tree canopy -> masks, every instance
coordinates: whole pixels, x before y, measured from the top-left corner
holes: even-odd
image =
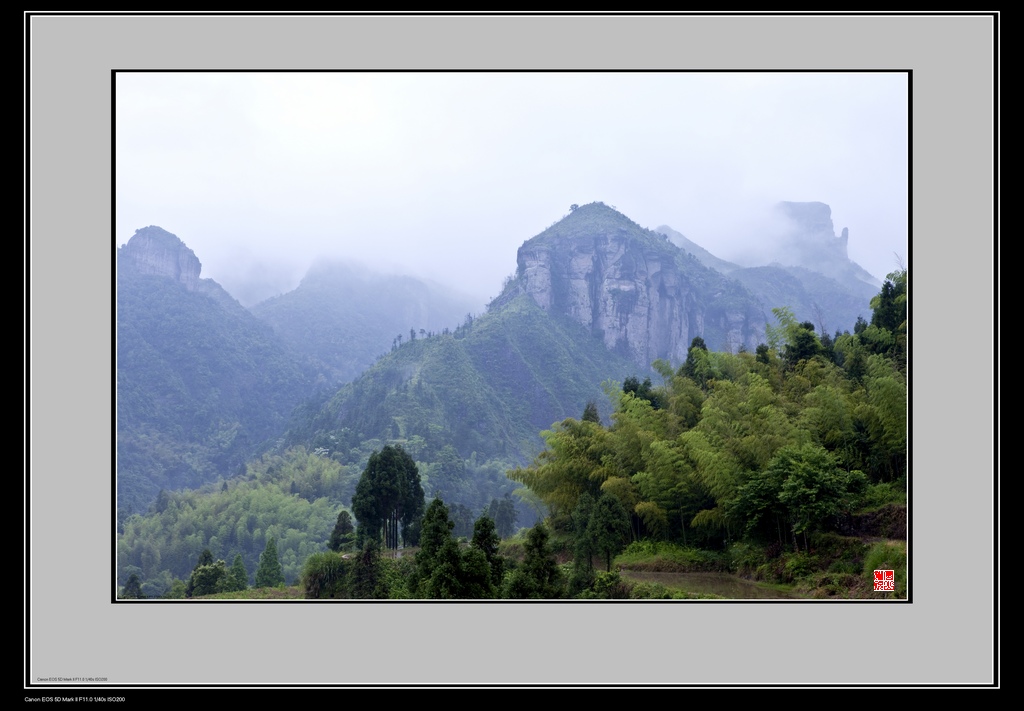
[[[386,445],[383,449],[371,455],[353,496],[352,509],[359,524],[358,533],[360,540],[379,540],[383,534],[384,547],[398,549],[400,533],[405,545],[415,545],[419,521],[424,511],[425,499],[416,462],[399,446]]]

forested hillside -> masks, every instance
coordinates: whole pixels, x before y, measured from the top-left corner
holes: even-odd
[[[193,488],[236,472],[273,437],[279,436],[294,405],[313,394],[314,372],[264,324],[237,303],[213,281],[196,279],[191,287],[160,273],[143,273],[123,252],[118,259],[116,302],[117,505],[119,521],[133,512],[145,512],[161,489]],[[158,237],[177,251],[188,250],[174,236],[155,228],[147,228],[146,236],[159,230]]]
[[[464,320],[467,314],[479,311],[480,305],[470,298],[440,286],[407,276],[379,274],[355,265],[338,262],[322,261],[313,266],[296,289],[253,306],[251,312],[272,326],[277,334],[298,352],[317,363],[333,385],[349,382],[369,367],[396,342],[396,335],[407,339],[410,329],[414,334],[439,333],[446,328],[453,328]]]
[[[325,333],[294,349],[282,336],[303,339],[316,324],[317,292],[337,294],[329,279],[309,281],[304,292],[265,306],[276,331],[247,312],[213,282],[199,279],[198,259],[171,234],[148,227],[117,272],[118,507],[117,576],[123,597],[191,598],[293,584],[305,597],[462,598],[670,597],[690,595],[628,580],[629,571],[710,571],[788,587],[793,595],[869,597],[864,574],[871,566],[897,570],[895,597],[906,597],[908,346],[908,271],[892,272],[851,330],[830,331],[784,304],[772,308],[769,322],[753,327],[759,307],[749,291],[599,202],[580,207],[520,249],[519,268],[485,312],[439,330],[409,327],[372,366],[338,389],[325,387],[348,359],[339,319],[325,315]],[[756,279],[759,298],[805,297],[795,307],[807,310],[825,304],[839,314],[847,297],[823,298],[833,280],[799,268],[736,271]],[[664,352],[667,356],[641,365],[639,355]],[[734,347],[711,348],[701,333]]]

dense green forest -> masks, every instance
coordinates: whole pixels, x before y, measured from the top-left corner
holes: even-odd
[[[475,359],[510,358],[498,372],[531,365],[498,317],[467,322],[458,332],[411,339],[373,367],[377,373],[295,420],[288,447],[248,463],[244,474],[194,491],[162,492],[148,514],[130,516],[118,541],[118,577],[124,597],[246,596],[250,582],[261,590],[290,585],[304,598],[535,598],[694,597],[684,591],[629,579],[629,570],[721,571],[793,589],[808,597],[871,597],[871,570],[895,569],[897,598],[907,597],[908,271],[892,272],[873,301],[871,321],[859,320],[852,332],[822,333],[781,307],[755,352],[714,352],[696,337],[683,364],[655,363],[652,377],[644,373],[606,382],[607,415],[592,403],[542,431],[544,447],[529,465],[508,460],[509,446],[529,434],[508,429],[508,416],[489,408],[494,390],[514,383],[484,383],[474,372]],[[571,369],[572,350],[540,354],[554,372],[539,379],[554,388]],[[441,382],[414,376],[432,371],[465,384],[463,401],[445,402],[433,391]],[[370,422],[351,404],[357,387],[380,389],[362,396],[385,403]],[[534,502],[538,520],[524,520],[522,502]],[[365,433],[390,427],[388,438],[365,438]],[[558,400],[538,389],[534,403]],[[432,357],[441,363],[437,372],[423,366]],[[480,437],[455,437],[461,428]],[[478,486],[489,475],[496,486]]]
[[[117,507],[119,522],[132,513],[145,513],[161,489],[195,488],[240,469],[287,425],[287,413],[314,392],[314,370],[276,337],[271,328],[254,317],[212,281],[204,280],[194,292],[163,276],[139,273],[119,256],[116,302],[117,316]]]

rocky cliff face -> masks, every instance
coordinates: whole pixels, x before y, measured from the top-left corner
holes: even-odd
[[[700,335],[711,349],[735,351],[740,345],[752,350],[764,339],[765,314],[742,286],[705,267],[660,235],[645,229],[601,202],[579,207],[561,221],[523,245],[518,252],[518,273],[512,290],[528,294],[542,309],[567,316],[589,328],[608,348],[629,358],[644,369],[657,359],[666,359],[677,365],[685,359],[692,339]]]
[[[201,264],[195,254],[177,237],[157,226],[149,226],[136,231],[135,235],[121,249],[122,267],[133,269],[139,273],[165,276],[184,285],[188,291],[194,291],[198,288],[200,280]]]

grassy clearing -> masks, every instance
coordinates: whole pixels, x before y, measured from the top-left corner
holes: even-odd
[[[257,588],[250,588],[244,591],[226,592],[194,598],[198,600],[249,600],[302,599],[303,595],[300,586],[281,586],[279,587]]]
[[[614,564],[618,568],[636,571],[663,572],[727,572],[730,567],[726,555],[716,552],[679,546],[671,543],[659,541],[638,541],[630,544],[622,553],[615,557]]]

